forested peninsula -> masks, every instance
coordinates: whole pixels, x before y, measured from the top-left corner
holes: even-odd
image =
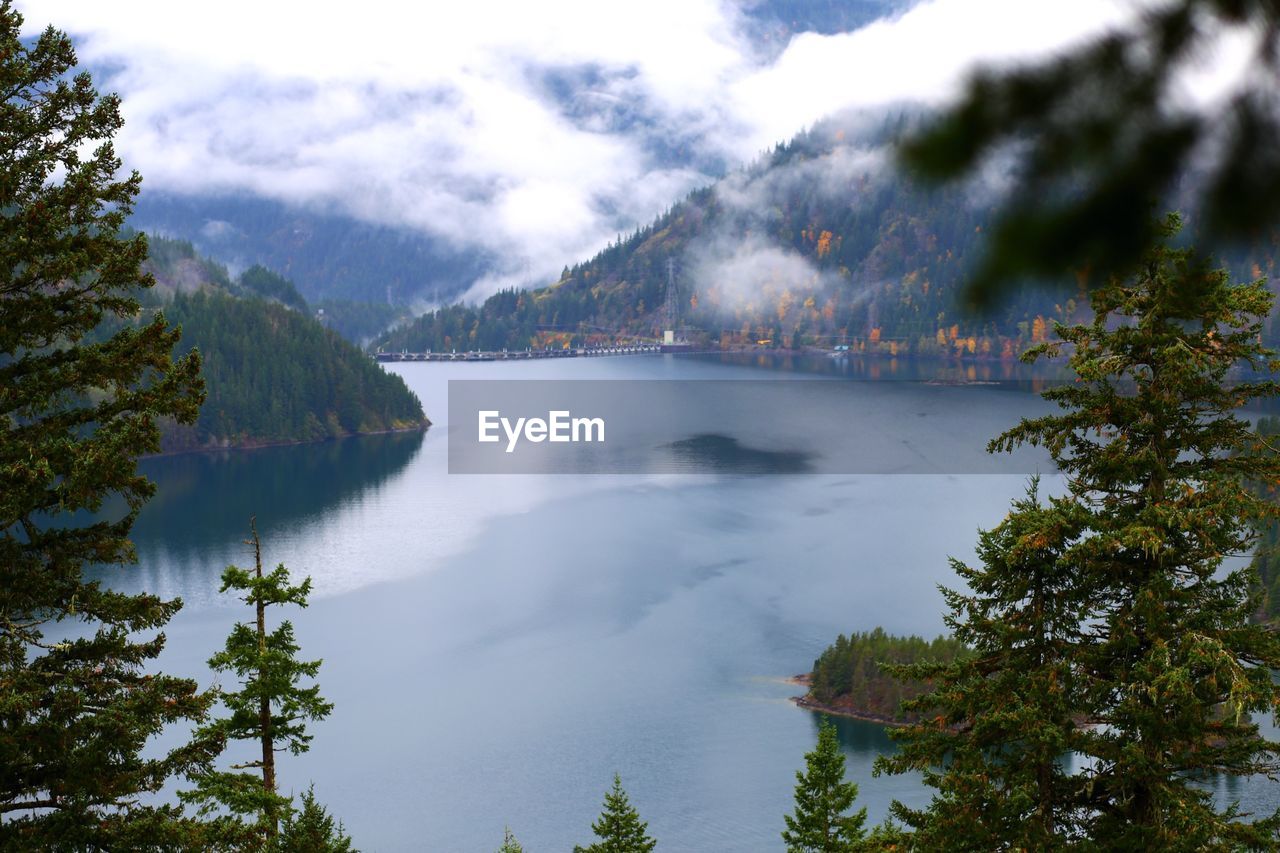
[[[164,452],[301,443],[358,434],[426,428],[429,424],[420,402],[399,376],[386,372],[355,345],[321,322],[324,315],[313,311],[291,282],[262,267],[252,267],[234,280],[221,265],[199,255],[189,243],[152,236],[147,267],[157,285],[145,295],[142,314],[133,321],[143,323],[162,310],[170,323],[183,328],[177,354],[199,349],[207,397],[193,426],[164,423],[161,444]]]
[[[911,664],[926,660],[948,662],[965,652],[964,646],[956,640],[941,635],[930,641],[918,636],[895,636],[878,627],[871,631],[839,636],[814,662],[811,673],[794,677],[794,682],[808,687],[808,693],[793,700],[802,708],[892,725],[912,723],[920,718],[920,714],[903,712],[902,702],[925,693],[929,686],[922,682],[896,677],[889,672],[887,665]]]

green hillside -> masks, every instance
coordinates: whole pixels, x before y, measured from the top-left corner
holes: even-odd
[[[198,348],[203,356],[203,373],[209,394],[194,429],[178,428],[166,435],[169,447],[187,447],[221,443],[241,445],[315,440],[345,435],[412,427],[423,422],[421,404],[398,376],[390,375],[355,347],[308,316],[258,298],[239,298],[212,288],[191,295],[179,294],[164,308],[167,317],[184,330],[180,349]]]
[[[223,267],[198,255],[188,243],[152,237],[148,267],[158,284],[147,296],[144,314],[162,309],[171,323],[182,326],[181,352],[199,348],[208,396],[194,427],[167,425],[162,445],[169,451],[224,446],[243,446],[310,441],[353,434],[417,427],[427,423],[419,401],[398,376],[387,373],[358,348],[318,321],[291,283],[268,270],[255,266],[234,282]]]

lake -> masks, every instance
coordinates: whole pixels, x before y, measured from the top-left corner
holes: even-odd
[[[160,491],[134,528],[141,564],[114,585],[182,596],[187,605],[171,624],[162,665],[173,673],[207,673],[203,663],[246,611],[216,593],[226,563],[248,564],[247,519],[256,514],[266,561],[314,578],[312,606],[290,614],[306,657],[322,657],[321,692],[337,706],[303,757],[284,756],[279,776],[286,790],[314,787],[363,850],[492,851],[509,825],[528,851],[563,850],[592,841],[590,826],[616,770],[662,850],[775,850],[792,798],[795,771],[816,739],[816,718],[788,701],[799,690],[782,679],[805,670],[835,635],[874,628],[932,636],[943,630],[940,584],[953,581],[946,558],[972,559],[977,528],[997,524],[1033,469],[1051,470],[1047,460],[1030,454],[984,469],[982,442],[1046,405],[1033,395],[1000,386],[952,386],[886,380],[919,376],[878,363],[665,355],[509,363],[395,364],[436,424],[427,433],[371,436],[313,445],[145,460]],[[451,379],[807,379],[843,382],[851,421],[871,436],[867,447],[903,446],[916,461],[893,474],[737,476],[728,472],[648,475],[448,475],[447,381]],[[874,757],[892,746],[879,726],[842,719],[838,728],[860,799],[877,822],[893,798],[920,805],[928,795],[912,778],[870,778]],[[1274,801],[1274,785],[1250,779],[1225,792],[1249,801]]]

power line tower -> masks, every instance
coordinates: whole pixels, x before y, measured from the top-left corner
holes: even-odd
[[[667,265],[668,280],[666,287],[664,303],[661,312],[660,319],[665,343],[673,343],[680,320],[680,303],[675,274],[675,258],[667,258]]]

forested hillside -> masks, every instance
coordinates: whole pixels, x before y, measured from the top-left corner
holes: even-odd
[[[315,440],[358,433],[415,427],[426,422],[419,401],[399,377],[385,372],[361,350],[318,322],[291,282],[262,267],[252,268],[233,281],[222,266],[201,257],[185,242],[152,237],[148,268],[157,279],[157,288],[147,296],[146,311],[163,310],[171,323],[182,326],[181,353],[196,347],[201,351],[207,398],[193,427],[166,426],[164,449],[177,450],[216,446],[245,446]]]
[[[676,282],[679,322],[691,340],[712,345],[827,346],[840,342],[866,352],[1011,358],[1050,333],[1053,321],[1076,316],[1082,282],[1070,275],[1050,288],[1028,284],[1009,293],[992,314],[978,317],[962,309],[957,294],[978,254],[1005,176],[993,174],[961,186],[927,192],[896,172],[887,147],[913,120],[904,116],[868,130],[863,119],[831,119],[781,146],[750,167],[688,197],[647,226],[619,239],[589,261],[566,268],[558,282],[540,290],[498,293],[479,306],[451,306],[380,336],[374,344],[388,350],[448,350],[540,347],[629,336],[656,337],[665,325],[662,310],[669,277]],[[1266,275],[1275,263],[1269,238],[1227,260],[1238,275]]]
[[[355,347],[305,315],[259,298],[239,298],[213,288],[190,295],[178,294],[164,309],[169,320],[183,328],[180,350],[200,349],[208,396],[193,431],[180,427],[167,434],[166,444],[172,448],[218,444],[256,444],[315,440],[351,434],[412,427],[422,422],[421,404],[398,376],[389,374]]]
[[[255,265],[233,278],[223,265],[199,253],[190,241],[149,235],[150,257],[145,267],[157,277],[157,293],[169,297],[178,292],[192,292],[208,285],[216,286],[234,295],[260,297],[313,316],[320,323],[353,343],[362,345],[394,323],[407,318],[407,309],[388,304],[330,299],[310,305],[293,281],[261,265]]]
[[[691,195],[649,225],[615,242],[589,261],[566,268],[559,282],[540,291],[499,293],[479,307],[453,307],[426,316],[377,340],[385,349],[522,348],[611,335],[657,336],[663,324],[662,308],[669,276],[677,283],[681,325],[703,341],[728,345],[766,340],[776,347],[841,342],[892,353],[957,352],[1006,356],[1045,334],[1050,320],[1074,311],[1074,303],[1057,304],[1028,290],[1015,295],[996,316],[974,320],[959,313],[954,295],[980,242],[989,211],[974,188],[926,192],[897,177],[887,162],[882,143],[899,131],[898,121],[869,132],[833,119],[780,146],[751,167]]]

